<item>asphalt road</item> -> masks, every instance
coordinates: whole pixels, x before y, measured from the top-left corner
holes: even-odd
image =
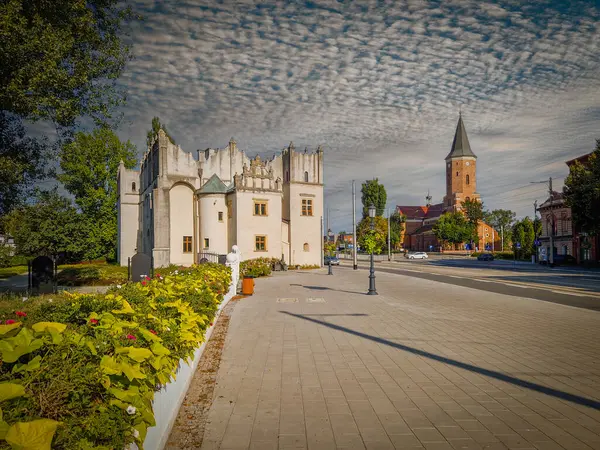
[[[600,272],[565,269],[551,269],[534,265],[522,264],[513,265],[505,262],[482,262],[456,259],[452,260],[433,259],[428,261],[411,261],[405,260],[376,263],[375,272],[384,272],[425,279],[437,282],[455,285],[487,292],[493,292],[512,296],[529,298],[576,307],[600,311]],[[351,270],[351,261],[343,261],[338,270]],[[365,261],[359,261],[359,268],[369,270],[369,264]]]

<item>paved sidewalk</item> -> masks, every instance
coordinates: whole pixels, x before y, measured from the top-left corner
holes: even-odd
[[[203,449],[421,449],[600,449],[600,313],[535,300],[513,297],[398,275],[377,273],[378,296],[365,296],[368,272],[334,267],[335,276],[327,276],[325,271],[275,273],[273,277],[256,280],[256,295],[240,300],[233,311],[203,442]]]

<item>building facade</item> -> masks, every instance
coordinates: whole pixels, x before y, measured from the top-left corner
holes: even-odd
[[[482,200],[476,190],[477,183],[476,174],[477,157],[471,149],[462,117],[460,114],[451,149],[445,159],[446,171],[446,193],[441,203],[431,204],[432,197],[428,194],[426,198],[426,206],[397,206],[397,211],[406,217],[405,228],[401,239],[405,249],[415,251],[441,251],[441,245],[433,231],[433,227],[442,214],[447,212],[462,211],[462,202],[469,200]],[[479,250],[497,251],[501,249],[500,237],[496,231],[489,225],[479,221],[477,229],[479,237]]]
[[[323,212],[323,149],[319,146],[316,152],[297,152],[292,143],[272,159],[263,161],[259,156],[250,159],[232,138],[225,149],[198,150],[197,159],[176,145],[160,129],[157,139],[143,156],[139,170],[127,170],[122,163],[118,173],[118,259],[121,265],[126,265],[129,257],[139,252],[152,256],[155,268],[171,264],[192,265],[205,253],[226,254],[234,244],[239,247],[243,259],[262,257],[282,258],[289,265],[320,265],[322,252],[321,223]]]

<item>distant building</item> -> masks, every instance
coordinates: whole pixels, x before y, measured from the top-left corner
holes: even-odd
[[[480,196],[476,191],[476,167],[477,157],[471,149],[464,124],[460,115],[450,153],[446,157],[446,194],[443,199],[442,203],[430,204],[431,197],[428,193],[425,206],[396,206],[397,211],[406,217],[405,227],[401,237],[404,248],[413,251],[439,251],[441,246],[433,232],[433,227],[441,215],[447,212],[462,211],[462,202],[468,200],[480,200]],[[479,238],[478,246],[480,251],[487,249],[494,251],[501,249],[500,236],[490,225],[480,222],[477,227]]]
[[[283,258],[288,265],[320,265],[322,252],[321,221],[323,214],[323,152],[321,146],[315,152],[297,151],[292,143],[271,159],[263,161],[259,156],[249,159],[232,138],[226,148],[198,150],[197,159],[171,142],[162,129],[156,140],[144,155],[139,170],[128,170],[121,164],[118,173],[118,260],[122,266],[138,251],[153,257],[155,268],[172,264],[191,265],[207,254],[227,254],[234,244],[240,248],[242,259],[265,257]]]
[[[542,225],[542,229],[541,236],[537,239],[541,242],[538,248],[538,261],[550,261],[550,236],[553,235],[554,239],[554,255],[574,255],[573,248],[573,227],[571,214],[571,210],[565,203],[563,194],[559,192],[552,192],[552,196],[542,203],[538,208],[541,217]]]

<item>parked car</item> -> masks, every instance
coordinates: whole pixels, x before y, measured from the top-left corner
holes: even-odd
[[[492,261],[494,260],[494,256],[490,253],[481,253],[477,258],[477,260],[482,261]]]
[[[324,259],[324,265],[326,265],[326,266],[330,264],[333,265],[340,265],[340,261],[337,257],[333,256],[325,256]]]
[[[427,259],[428,257],[427,253],[425,252],[416,252],[412,253],[409,253],[408,258],[409,259]]]
[[[557,254],[558,255],[554,255],[554,265],[573,264],[577,263],[576,262],[576,258],[571,255],[567,255]],[[545,260],[541,260],[539,263],[543,265],[549,265],[549,256],[548,258],[547,255]]]

